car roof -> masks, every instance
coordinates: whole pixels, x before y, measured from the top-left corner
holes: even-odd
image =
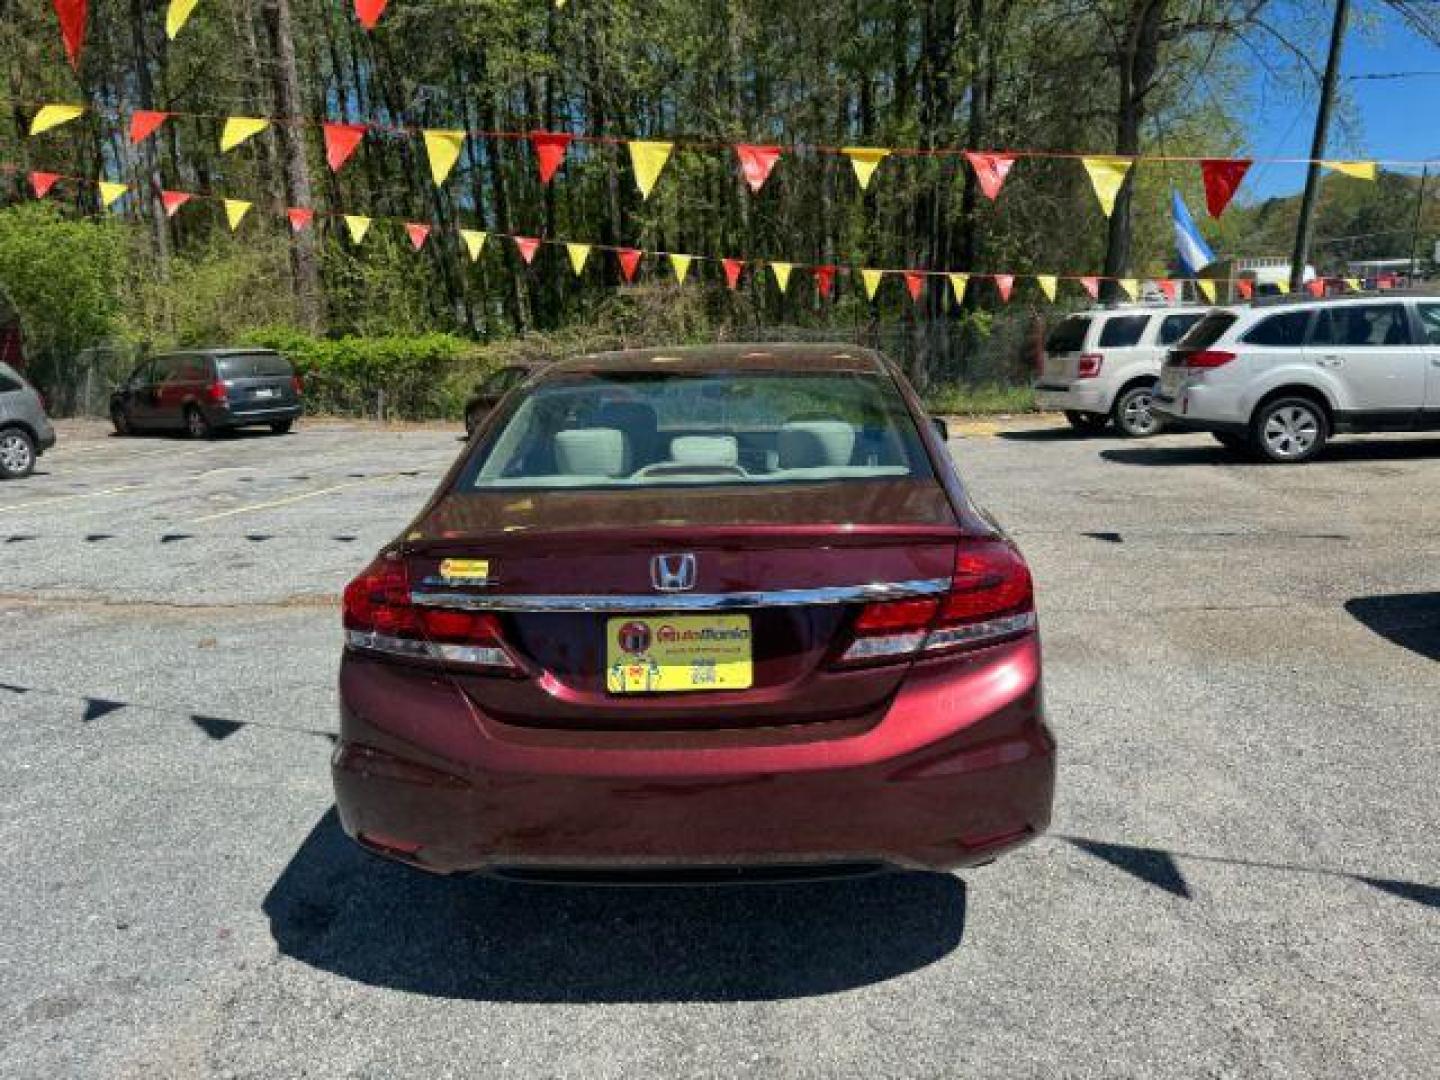
[[[157,352],[155,356],[190,355],[201,355],[217,357],[236,355],[251,355],[260,354],[281,355],[277,350],[258,346],[234,346],[232,347],[180,347]]]
[[[614,371],[661,371],[702,372],[712,370],[835,372],[881,374],[887,371],[886,361],[875,350],[844,343],[734,343],[691,346],[650,348],[593,353],[559,361],[549,367],[547,374],[594,373]]]

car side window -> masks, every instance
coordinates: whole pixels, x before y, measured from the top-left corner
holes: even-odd
[[[1299,347],[1305,344],[1306,330],[1310,320],[1311,311],[1302,309],[1273,315],[1263,320],[1245,334],[1241,340],[1249,344],[1274,347]]]
[[[1161,322],[1158,335],[1158,343],[1162,345],[1169,345],[1178,341],[1201,318],[1203,313],[1194,313],[1173,314],[1165,317]]]
[[[208,362],[203,356],[188,355],[180,358],[178,371],[175,377],[177,382],[192,383],[205,382],[209,380]]]
[[[155,359],[149,381],[155,384],[160,384],[174,381],[180,367],[181,357],[177,356],[160,356]]]
[[[1418,305],[1418,311],[1425,342],[1431,345],[1440,345],[1440,303],[1423,303]]]
[[[1356,347],[1404,346],[1412,343],[1406,310],[1402,304],[1368,305],[1345,304],[1323,309],[1319,312],[1311,343],[1317,345]]]
[[[1149,314],[1136,316],[1117,316],[1109,318],[1103,327],[1098,344],[1099,348],[1119,348],[1135,346],[1139,341],[1150,318]]]

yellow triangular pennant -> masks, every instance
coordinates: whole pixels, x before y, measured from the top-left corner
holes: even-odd
[[[128,191],[128,185],[105,181],[99,181],[98,186],[102,207],[108,208]]]
[[[1042,292],[1050,302],[1054,302],[1056,298],[1058,283],[1057,275],[1035,275],[1035,280]]]
[[[1275,282],[1275,287],[1281,295],[1288,295],[1291,291],[1289,281],[1283,279]]]
[[[567,243],[566,246],[568,257],[574,273],[577,277],[582,274],[591,251],[591,244]]]
[[[850,160],[861,189],[866,190],[877,167],[890,153],[889,149],[879,148],[845,147],[842,151]]]
[[[673,143],[650,141],[630,141],[628,146],[636,182],[644,198],[648,196],[673,149]]]
[[[1362,287],[1362,281],[1358,278],[1345,278],[1344,281],[1346,287],[1353,291],[1361,291]]]
[[[246,117],[227,117],[222,130],[220,148],[222,152],[230,150],[267,128],[269,124],[269,119]]]
[[[198,0],[170,0],[166,15],[165,26],[166,34],[169,39],[174,40],[186,23],[197,5]]]
[[[1103,212],[1107,218],[1112,214],[1116,197],[1133,164],[1133,159],[1129,157],[1111,156],[1094,156],[1081,159]]]
[[[769,265],[781,293],[787,291],[793,264],[786,262],[770,262]]]
[[[1140,287],[1139,280],[1135,278],[1118,278],[1116,284],[1124,292],[1129,299],[1133,300],[1137,299]]]
[[[461,229],[459,232],[472,262],[478,260],[489,234],[484,231]]]
[[[970,275],[966,273],[951,273],[947,275],[956,303],[963,304]]]
[[[1214,303],[1216,298],[1216,289],[1214,281],[1207,279],[1195,279],[1194,283],[1198,293],[1209,303]]]
[[[873,300],[884,276],[884,270],[868,269],[861,269],[860,273],[867,299]]]
[[[466,134],[463,130],[445,130],[427,129],[422,132],[433,181],[438,186],[443,184],[459,158]]]
[[[33,136],[74,120],[83,115],[86,110],[84,106],[56,104],[49,104],[41,107],[32,119],[28,133]]]
[[[678,284],[683,285],[688,274],[693,256],[686,254],[669,253],[668,258]]]
[[[1377,163],[1373,161],[1353,160],[1323,160],[1322,165],[1336,172],[1361,180],[1374,181],[1377,176]]]
[[[371,224],[371,218],[366,216],[352,215],[344,215],[344,220],[352,240],[357,245],[362,242]]]
[[[227,221],[232,232],[236,230],[245,216],[253,205],[250,201],[227,199],[223,200]]]

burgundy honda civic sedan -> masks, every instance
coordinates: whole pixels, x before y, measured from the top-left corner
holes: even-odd
[[[1052,813],[1055,743],[1044,721],[1040,650],[1029,570],[1015,546],[970,503],[945,447],[904,378],[883,356],[851,346],[737,345],[600,354],[555,363],[509,394],[483,424],[416,520],[345,589],[340,734],[332,768],[343,827],[367,849],[433,872],[483,871],[520,877],[810,876],[891,867],[947,869],[982,863],[1039,835]]]

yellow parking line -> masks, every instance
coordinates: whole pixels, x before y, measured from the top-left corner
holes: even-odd
[[[398,472],[348,482],[265,502],[235,508],[191,519],[192,523],[203,523],[222,519],[241,514],[263,510],[291,504],[339,491],[364,485],[396,479],[405,474]]]
[[[144,485],[138,484],[129,484],[95,491],[33,500],[22,503],[0,506],[0,512],[24,509],[113,494],[137,489]]]

